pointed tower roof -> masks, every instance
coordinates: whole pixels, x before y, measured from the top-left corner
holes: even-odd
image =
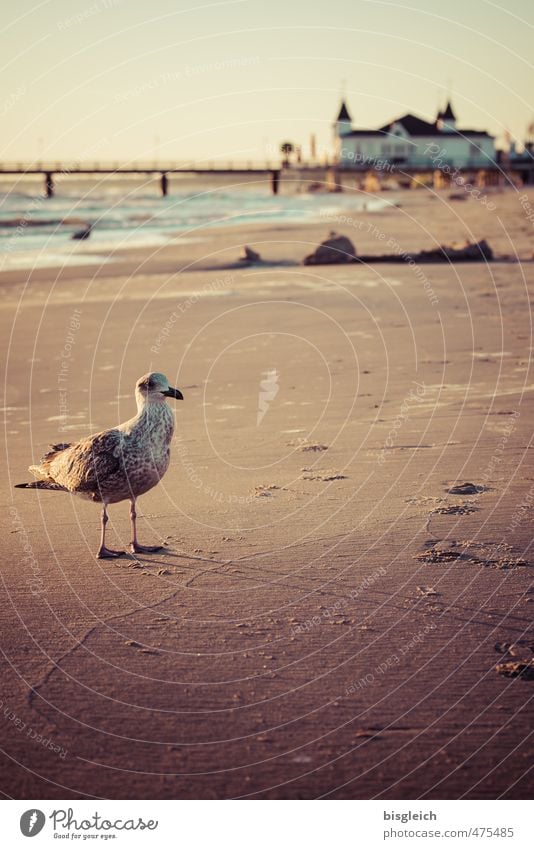
[[[336,120],[338,121],[347,121],[351,122],[351,118],[344,100],[343,100],[341,104],[340,110],[338,116]]]
[[[445,110],[442,114],[442,118],[446,120],[456,120],[456,117],[453,111],[450,100],[447,103],[446,109]]]

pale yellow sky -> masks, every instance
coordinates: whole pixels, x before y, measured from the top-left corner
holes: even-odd
[[[154,158],[181,160],[190,158],[259,159],[285,139],[300,143],[307,153],[310,135],[315,132],[319,146],[328,147],[343,80],[348,104],[356,126],[375,127],[408,110],[430,119],[450,87],[460,127],[487,129],[500,137],[507,129],[521,141],[527,125],[534,120],[533,72],[534,4],[531,0],[508,0],[505,5],[487,0],[437,2],[433,0],[331,0],[327,3],[273,0],[230,0],[224,3],[183,0],[21,0],[3,8],[2,27],[0,114],[2,121],[0,159],[53,158],[109,159]]]

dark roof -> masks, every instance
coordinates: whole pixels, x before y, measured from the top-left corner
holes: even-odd
[[[359,129],[361,130],[353,130],[343,135],[343,137],[352,136],[384,136],[389,134],[383,130]]]
[[[449,99],[445,110],[442,114],[442,118],[448,120],[456,120],[456,117],[452,109],[452,108],[451,104]]]
[[[339,121],[351,121],[351,118],[347,108],[344,99],[341,104],[340,110],[338,116],[336,120]]]
[[[409,113],[380,128],[385,132],[391,132],[392,124],[401,124],[408,134],[412,136],[437,134],[439,131],[437,128],[435,123],[430,123]]]
[[[463,136],[485,136],[493,139],[493,136],[485,131],[481,131],[469,129],[461,129],[456,131],[458,135]]]
[[[437,122],[430,123],[409,113],[381,128],[381,132],[386,133],[391,133],[392,126],[396,123],[401,124],[408,134],[413,137],[421,136],[436,135],[443,136],[444,132],[437,127]],[[456,132],[461,136],[488,136],[489,134],[485,131],[481,131],[466,129],[461,129]],[[441,116],[446,118],[446,113]]]

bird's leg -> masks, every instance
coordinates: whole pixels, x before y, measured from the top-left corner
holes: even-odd
[[[101,521],[101,538],[100,547],[97,556],[100,559],[117,558],[126,552],[123,551],[108,549],[105,545],[105,532],[108,519],[107,510],[107,506],[105,503],[103,506]]]
[[[134,553],[153,553],[160,550],[164,547],[160,545],[154,546],[146,546],[138,543],[136,529],[136,520],[137,516],[136,511],[136,503],[133,498],[130,502],[130,514],[132,533],[132,540],[130,544],[130,550]]]

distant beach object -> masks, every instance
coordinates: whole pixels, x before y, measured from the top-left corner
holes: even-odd
[[[284,168],[288,168],[290,165],[290,158],[291,154],[295,152],[295,146],[292,142],[286,141],[280,145],[280,151],[283,155],[284,159],[282,165]]]
[[[248,246],[244,246],[244,255],[239,258],[241,262],[254,263],[261,262],[261,257],[259,253],[258,253]]]
[[[167,470],[170,459],[170,446],[174,429],[174,414],[165,402],[168,397],[183,400],[182,392],[169,386],[167,378],[162,373],[150,373],[137,380],[135,391],[138,413],[125,423],[72,444],[62,443],[51,446],[52,450],[43,457],[39,464],[30,466],[29,470],[37,480],[29,483],[18,484],[16,488],[35,489],[69,492],[102,504],[101,537],[97,558],[115,558],[125,553],[107,548],[105,544],[105,531],[108,520],[107,505],[128,499],[130,503],[130,514],[132,534],[130,549],[133,553],[148,553],[160,550],[163,546],[143,546],[138,543],[136,529],[136,499],[157,485]]]
[[[473,262],[490,261],[494,259],[493,251],[485,239],[474,243],[467,242],[462,245],[442,245],[437,248],[412,254],[407,253],[387,255],[376,255],[360,256],[359,261],[367,263],[386,262],[408,262],[413,261],[419,264],[430,263],[455,262]]]
[[[323,264],[333,264],[359,262],[369,264],[380,262],[395,263],[404,263],[412,261],[417,263],[470,262],[490,261],[494,259],[493,250],[485,239],[474,243],[467,242],[462,245],[441,245],[440,247],[411,254],[407,252],[392,254],[368,255],[357,256],[356,251],[351,241],[347,237],[331,233],[329,238],[318,247],[314,253],[305,257],[302,263],[306,265]]]
[[[418,262],[468,261],[492,260],[494,257],[493,251],[485,239],[474,243],[466,242],[462,245],[442,245],[438,248],[420,252],[413,255],[413,259]]]
[[[72,236],[72,240],[84,240],[88,239],[91,234],[93,225],[91,224],[86,224],[88,225],[84,228],[75,232]]]
[[[338,264],[356,261],[356,250],[353,244],[349,238],[345,236],[337,234],[335,231],[331,231],[328,239],[320,244],[313,254],[308,255],[304,260],[304,265],[323,264]]]

